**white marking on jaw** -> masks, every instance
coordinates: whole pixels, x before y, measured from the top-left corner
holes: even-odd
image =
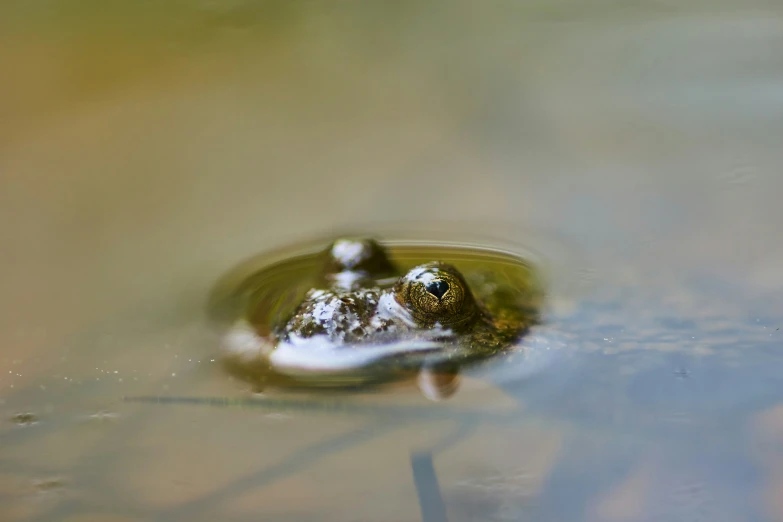
[[[336,344],[332,342],[324,335],[306,338],[291,336],[288,342],[280,343],[270,357],[270,362],[276,371],[287,374],[337,372],[359,369],[373,363],[394,355],[415,352],[437,351],[442,345],[438,342],[422,340],[414,340],[384,344],[359,346]]]

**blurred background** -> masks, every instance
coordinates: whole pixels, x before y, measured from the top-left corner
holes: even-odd
[[[783,7],[779,2],[693,1],[285,2],[281,1],[119,2],[5,1],[0,8],[0,370],[0,520],[421,520],[408,454],[436,446],[457,426],[474,423],[471,433],[433,456],[449,520],[783,521],[783,374],[780,368],[783,318],[783,205]],[[453,415],[391,427],[384,414],[361,416],[123,404],[122,396],[145,394],[242,396],[243,388],[216,369],[214,336],[202,322],[206,294],[219,276],[246,257],[308,238],[388,229],[489,235],[541,251],[553,263],[553,280],[571,282],[552,296],[554,309],[535,341],[560,347],[533,379],[476,379],[449,404]],[[520,407],[525,413],[513,424],[483,423],[458,412]],[[415,392],[357,399],[397,405],[418,402]]]

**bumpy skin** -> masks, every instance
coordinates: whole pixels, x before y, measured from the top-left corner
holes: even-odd
[[[333,344],[356,344],[356,350],[369,343],[386,343],[423,337],[459,346],[458,357],[460,361],[485,357],[502,350],[516,341],[525,331],[529,322],[512,300],[496,299],[492,310],[476,300],[465,279],[456,268],[445,263],[434,262],[418,266],[401,276],[381,245],[370,239],[341,239],[332,244],[325,254],[324,273],[324,287],[310,290],[288,321],[277,328],[276,333],[279,343],[324,335]],[[376,282],[384,278],[397,278],[396,283],[383,288]]]

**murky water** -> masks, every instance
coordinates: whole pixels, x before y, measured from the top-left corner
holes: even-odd
[[[8,3],[0,8],[0,126],[0,289],[0,520],[323,520],[750,521],[783,520],[783,384],[782,361],[783,245],[780,241],[783,144],[783,13],[776,2],[612,3],[353,3],[206,2],[191,4]],[[546,357],[475,374],[449,402],[430,404],[413,389],[319,400],[319,396],[246,401],[243,385],[227,377],[214,361],[216,337],[204,319],[213,282],[243,259],[313,237],[393,228],[437,236],[489,237],[526,246],[550,260],[553,297],[545,326],[529,339]],[[227,399],[155,404],[122,402],[131,395]]]

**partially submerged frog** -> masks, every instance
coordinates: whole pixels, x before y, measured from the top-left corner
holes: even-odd
[[[231,372],[252,383],[258,391],[268,385],[298,385],[346,387],[395,381],[415,376],[422,392],[432,400],[449,396],[457,389],[460,367],[511,349],[537,319],[536,313],[520,301],[520,294],[491,283],[480,285],[482,292],[477,295],[457,268],[447,263],[435,261],[416,266],[402,274],[386,251],[376,240],[347,238],[334,241],[322,255],[323,264],[317,281],[291,313],[262,331],[254,321],[252,309],[230,330],[223,343],[226,365]]]

